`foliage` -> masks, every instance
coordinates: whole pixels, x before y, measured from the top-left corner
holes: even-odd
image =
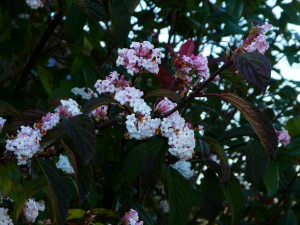
[[[43,1],[45,7],[33,10],[22,0],[1,0],[0,5],[0,116],[7,119],[0,135],[0,207],[9,209],[8,213],[15,224],[47,224],[47,219],[51,219],[52,224],[125,224],[124,219],[119,223],[125,212],[135,208],[145,225],[160,224],[178,225],[209,224],[296,224],[300,219],[299,194],[300,182],[299,178],[300,134],[299,82],[286,80],[283,76],[270,76],[281,71],[275,65],[285,56],[290,64],[299,63],[299,34],[288,28],[288,24],[300,25],[299,15],[300,1],[276,1],[275,6],[260,0],[248,1],[228,0],[224,1],[178,0],[151,1],[123,0],[63,0]],[[180,160],[168,150],[168,137],[163,135],[161,129],[155,130],[156,134],[143,140],[131,139],[126,126],[126,114],[135,114],[134,109],[117,101],[114,95],[102,94],[87,100],[71,93],[73,87],[86,87],[96,92],[94,85],[97,80],[104,80],[113,70],[123,75],[131,86],[143,91],[145,103],[154,109],[165,96],[178,106],[162,113],[155,111],[150,116],[160,120],[178,112],[195,137],[195,146],[193,156],[189,161],[194,174],[189,179],[174,166]],[[7,140],[16,138],[20,126],[32,126],[41,122],[41,118],[61,104],[60,99],[76,99],[82,114],[71,116],[62,115],[59,124],[43,134],[39,151],[24,165],[18,165],[15,155],[6,148]],[[125,66],[117,66],[118,48],[129,48],[133,41],[141,42],[146,40],[150,42],[164,54],[157,75],[145,70],[131,77]],[[264,53],[243,51],[243,46],[249,34],[266,21],[274,26],[269,35],[269,49]],[[188,83],[180,66],[185,66],[184,56],[191,57],[200,53],[208,55],[209,76],[197,80],[194,76]],[[29,223],[25,217],[24,204],[30,198],[45,201],[46,210],[40,213],[36,222]],[[59,155],[66,155],[75,173],[69,175],[56,167]],[[292,138],[288,145],[278,143],[277,132],[286,129]],[[90,113],[100,107],[107,107],[107,115],[101,119],[92,117]],[[168,31],[167,40],[163,42],[161,33]],[[277,6],[283,9],[280,15],[274,13]],[[169,205],[168,211],[162,204],[165,200]]]

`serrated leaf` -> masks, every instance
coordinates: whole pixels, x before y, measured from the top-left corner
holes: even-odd
[[[182,97],[174,91],[169,90],[165,89],[157,89],[159,90],[154,90],[147,93],[145,97],[145,98],[152,97],[165,97],[169,98],[169,99],[174,101],[179,102],[181,101]]]
[[[83,157],[84,164],[87,165],[90,161],[92,157],[95,150],[96,142],[96,137],[91,119],[88,116],[84,115],[79,115],[68,119],[67,118],[63,118],[63,122],[65,125],[67,131],[76,145],[79,149],[80,150]]]
[[[48,196],[50,200],[52,208],[53,217],[55,220],[55,224],[63,225],[67,216],[71,197],[67,188],[64,178],[60,176],[56,169],[47,162],[45,160],[39,159],[38,161],[42,170],[45,175],[47,179],[49,190]]]
[[[48,93],[46,94],[50,94],[52,90],[53,86],[53,77],[50,71],[47,69],[39,65],[37,65],[37,71],[39,76],[41,80],[45,90]]]
[[[272,124],[264,114],[260,111],[251,106],[247,101],[236,95],[232,93],[222,93],[220,94],[206,94],[206,96],[215,96],[219,97],[228,102],[234,105],[245,117],[252,126],[256,134],[260,140],[265,150],[271,158],[274,158],[274,155],[278,147],[278,140],[276,132]]]
[[[275,161],[271,161],[267,166],[266,170],[263,177],[263,180],[266,187],[267,188],[268,196],[273,197],[273,195],[277,192],[279,185],[279,166],[277,162]]]
[[[221,183],[227,182],[230,177],[230,169],[227,157],[222,147],[217,141],[213,139],[208,137],[203,137],[205,138],[201,138],[211,147],[212,150],[217,156],[220,161],[221,170],[220,175],[220,179]]]
[[[169,204],[170,209],[169,210],[169,214],[168,225],[186,225],[188,220],[189,212],[190,214],[191,202],[190,189],[188,181],[180,174],[172,168],[168,167],[164,167],[163,172],[163,176],[164,184],[167,189],[167,193]]]
[[[251,181],[258,187],[262,182],[264,173],[265,173],[268,162],[269,159],[260,142],[255,140],[248,143],[246,149],[246,172],[247,176],[249,176]]]
[[[184,55],[189,56],[193,54],[195,48],[195,44],[193,40],[189,40],[187,41],[183,44],[182,45],[180,48],[180,49],[179,53],[181,57]]]
[[[0,116],[11,116],[21,118],[23,117],[21,112],[19,111],[13,106],[1,100],[0,101]]]
[[[266,89],[270,82],[271,76],[271,65],[267,57],[264,55],[260,53],[254,52],[246,52],[244,53],[234,54],[233,59],[233,63],[234,65],[238,70],[246,81],[254,85],[260,89],[261,91],[265,92]]]
[[[20,184],[14,186],[12,190],[10,191],[9,195],[14,201],[14,208],[11,217],[15,224],[17,224],[18,218],[20,213],[23,208],[26,201],[36,193],[41,190],[45,187],[47,186],[47,182],[45,176],[40,176],[39,178],[32,180],[31,180],[27,182],[21,186]]]
[[[245,208],[243,191],[238,181],[235,177],[231,177],[227,183],[222,186],[223,193],[228,204],[232,215],[233,224],[235,224],[242,216]]]
[[[108,105],[114,102],[115,102],[115,100],[111,98],[105,97],[101,97],[99,98],[93,98],[89,100],[84,104],[83,108],[83,112],[87,114],[94,110],[95,109],[99,107],[104,105]]]

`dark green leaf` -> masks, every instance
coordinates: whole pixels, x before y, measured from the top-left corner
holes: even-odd
[[[190,212],[191,204],[190,189],[188,181],[174,169],[167,167],[163,168],[163,177],[165,184],[167,188],[167,194],[170,208],[169,213],[168,225],[187,225],[188,217]]]
[[[114,102],[115,102],[115,100],[111,98],[105,97],[101,97],[99,98],[93,98],[89,100],[84,104],[83,108],[83,112],[87,114],[88,113],[89,113],[95,109],[103,105],[108,105]]]
[[[44,87],[45,91],[49,94],[51,93],[53,86],[53,77],[50,71],[47,69],[39,65],[37,65],[37,71],[40,78]]]
[[[56,169],[49,164],[49,163],[44,160],[40,159],[39,162],[41,168],[46,176],[49,189],[49,193],[48,196],[50,200],[52,208],[53,218],[54,216],[55,221],[52,221],[56,224],[63,225],[68,214],[68,211],[70,203],[70,195],[66,185],[64,178],[60,176]]]
[[[235,177],[232,176],[228,182],[222,186],[223,193],[228,204],[232,215],[233,224],[237,222],[242,216],[245,208],[243,191],[238,181]]]
[[[251,181],[259,187],[263,180],[263,176],[266,170],[267,165],[269,159],[260,142],[255,140],[248,143],[246,150],[246,174],[250,177]]]
[[[244,53],[234,54],[233,59],[234,66],[236,67],[246,81],[258,87],[261,91],[265,92],[266,89],[270,82],[271,76],[271,65],[267,57],[264,55],[260,53],[254,52],[246,52]]]
[[[11,116],[21,118],[23,117],[22,113],[16,109],[16,108],[9,104],[1,100],[0,101],[0,116]]]
[[[63,117],[63,122],[65,125],[66,129],[74,142],[77,146],[81,152],[83,157],[84,163],[86,165],[89,163],[92,157],[95,150],[96,140],[96,136],[95,134],[93,125],[91,120],[85,115],[79,115],[68,119],[64,118]]]
[[[105,19],[106,17],[105,9],[102,1],[94,0],[76,0],[77,3],[81,8],[84,12],[96,21],[101,21]]]
[[[86,21],[86,17],[85,15],[77,4],[73,3],[72,3],[67,12],[66,19],[66,31],[67,37],[74,40],[78,38],[83,32],[82,33],[84,24],[85,26]]]
[[[295,116],[297,117],[291,118],[289,119],[287,123],[285,128],[287,129],[290,136],[292,137],[299,136],[300,134],[300,116]]]
[[[266,187],[267,188],[268,196],[273,197],[273,195],[277,192],[279,185],[279,166],[277,162],[275,161],[271,161],[267,166],[265,173],[263,177],[263,180]]]
[[[278,222],[277,225],[296,225],[298,224],[296,215],[295,214],[293,210],[291,209],[290,209],[285,212],[285,213]]]

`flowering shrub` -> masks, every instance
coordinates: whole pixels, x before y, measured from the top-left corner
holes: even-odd
[[[288,194],[298,187],[299,121],[296,93],[297,88],[271,77],[275,57],[270,52],[279,48],[276,43],[281,27],[276,23],[256,21],[245,23],[244,19],[231,16],[229,12],[235,4],[198,5],[188,4],[190,10],[182,14],[185,8],[176,6],[184,3],[165,4],[142,1],[139,7],[132,1],[122,4],[118,1],[60,1],[27,0],[19,4],[25,8],[13,10],[8,2],[0,3],[1,9],[12,24],[7,36],[0,36],[0,45],[4,50],[0,54],[0,65],[13,79],[0,79],[0,83],[6,95],[0,95],[0,224],[85,224],[151,225],[156,224],[183,225],[188,224],[273,224],[278,220],[281,225],[297,218],[293,215],[298,209],[298,193]],[[162,15],[167,21],[171,36],[166,44],[159,43],[156,25],[165,22],[153,15]],[[221,46],[222,40],[214,37],[221,30],[232,39],[224,51],[213,50],[215,46]],[[13,39],[9,45],[6,37],[16,33],[25,35],[23,44]],[[199,18],[197,12],[208,8],[212,11],[218,9],[210,18]],[[144,23],[143,28],[135,26],[143,21],[145,10],[153,24]],[[24,47],[30,39],[34,49],[25,53]],[[171,22],[165,14],[166,7],[173,13]],[[181,24],[182,19],[187,24],[193,22],[193,26],[187,29]],[[203,48],[209,45],[213,51],[208,54]],[[33,37],[43,31],[36,44]],[[22,30],[27,24],[30,35]],[[130,23],[134,23],[132,27],[133,37],[130,32]],[[222,15],[222,22],[217,20],[218,15]],[[143,3],[150,7],[143,10]],[[229,11],[222,14],[222,7]],[[182,35],[191,32],[192,36]]]

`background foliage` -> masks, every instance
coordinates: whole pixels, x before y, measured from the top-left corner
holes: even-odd
[[[300,219],[299,192],[300,188],[299,171],[300,142],[299,89],[300,83],[282,78],[272,79],[265,93],[245,82],[240,74],[235,74],[231,68],[221,72],[219,83],[211,83],[207,88],[206,93],[214,93],[220,97],[209,97],[191,100],[182,112],[183,117],[194,125],[204,125],[204,134],[197,137],[196,155],[192,163],[197,175],[190,181],[185,180],[180,174],[168,166],[172,161],[166,154],[168,145],[164,139],[156,137],[141,141],[124,139],[124,125],[97,127],[99,134],[95,135],[93,125],[85,116],[64,121],[64,129],[48,134],[45,141],[51,141],[58,151],[65,151],[77,166],[77,172],[73,178],[65,177],[52,167],[53,161],[40,158],[33,161],[31,168],[19,168],[13,161],[0,158],[0,191],[15,200],[13,217],[15,222],[25,201],[34,194],[51,202],[52,206],[45,214],[63,221],[69,209],[70,216],[65,224],[83,224],[92,215],[97,215],[97,221],[104,224],[108,222],[116,224],[120,215],[132,208],[136,209],[146,225],[159,224],[297,224]],[[132,41],[148,40],[161,49],[165,56],[159,76],[147,75],[138,79],[136,85],[146,93],[166,86],[174,70],[174,54],[186,40],[193,39],[195,44],[194,53],[209,52],[209,69],[213,72],[226,57],[225,52],[240,46],[253,20],[267,21],[274,26],[270,41],[270,48],[266,55],[270,60],[273,71],[280,72],[275,66],[281,58],[286,57],[289,63],[299,63],[299,33],[286,28],[288,23],[300,25],[300,1],[285,2],[280,0],[269,4],[260,0],[247,1],[229,0],[225,1],[173,0],[156,1],[118,0],[86,0],[46,1],[46,7],[38,10],[32,10],[21,0],[1,0],[0,5],[0,114],[9,119],[1,135],[0,154],[5,150],[5,134],[11,134],[21,125],[31,124],[47,112],[53,110],[60,98],[73,97],[70,88],[86,86],[92,88],[97,79],[102,79],[116,68],[117,49],[129,46]],[[269,119],[277,130],[287,129],[293,139],[287,147],[280,146],[271,160],[253,129],[253,123],[243,111],[246,105],[242,103],[234,104],[234,96],[222,95],[222,91],[233,93],[244,98]],[[163,213],[158,204],[159,199],[167,199],[170,204],[170,213]],[[250,114],[256,122],[264,124],[261,114]],[[160,41],[160,33],[168,30],[167,43]],[[118,67],[116,71],[127,76],[125,68]],[[216,154],[221,163],[217,164],[212,158]],[[277,7],[283,9],[280,15],[274,13]],[[46,176],[34,176],[35,172]],[[152,96],[148,101],[156,101]],[[266,138],[269,130],[264,130]],[[163,195],[162,184],[166,190]],[[81,142],[81,136],[87,137]]]

